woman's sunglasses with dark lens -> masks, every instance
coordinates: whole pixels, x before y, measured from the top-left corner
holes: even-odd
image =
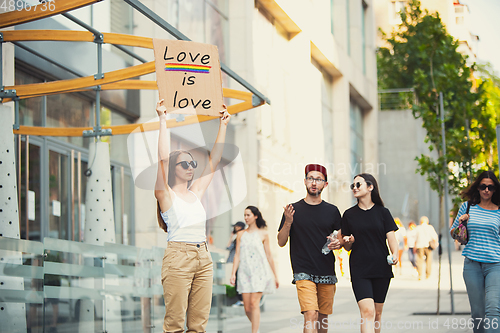
[[[353,190],[354,188],[358,188],[358,189],[360,188],[362,184],[359,182],[355,182],[357,183],[354,183],[350,185],[350,189]],[[368,187],[369,185],[370,187],[371,183],[367,181],[366,183]]]
[[[176,164],[177,165],[181,164],[181,167],[186,170],[188,169],[191,164],[191,167],[194,169],[198,168],[197,167],[197,161],[193,160],[191,161],[182,161]]]
[[[496,190],[496,187],[493,185],[489,185],[481,184],[480,183],[479,188],[482,191],[486,190],[487,187],[489,191],[492,192]]]

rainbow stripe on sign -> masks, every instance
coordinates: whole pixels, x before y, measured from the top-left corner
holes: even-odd
[[[179,71],[197,73],[209,73],[211,66],[198,65],[192,64],[167,63],[165,63],[165,71]]]

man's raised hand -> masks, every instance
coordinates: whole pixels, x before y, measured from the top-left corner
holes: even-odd
[[[293,222],[293,216],[295,212],[293,205],[289,204],[284,207],[285,223],[288,223],[286,224],[291,225]]]

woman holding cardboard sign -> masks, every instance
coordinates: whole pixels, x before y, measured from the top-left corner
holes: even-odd
[[[160,118],[160,129],[158,149],[159,162],[155,193],[158,204],[158,224],[168,235],[168,243],[163,260],[161,278],[163,287],[166,312],[163,327],[164,332],[183,332],[186,322],[188,332],[204,332],[208,321],[212,298],[213,266],[211,257],[207,247],[206,238],[206,213],[200,201],[213,178],[214,172],[222,157],[223,146],[225,141],[226,131],[230,116],[226,110],[221,111],[219,130],[215,144],[209,156],[209,162],[198,179],[193,181],[194,169],[198,166],[197,162],[188,151],[176,151],[170,152],[166,121],[166,110],[163,99],[157,103],[156,110]]]

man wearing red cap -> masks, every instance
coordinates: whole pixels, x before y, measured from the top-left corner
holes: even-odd
[[[286,205],[279,229],[278,238],[278,244],[283,248],[290,237],[290,255],[293,274],[293,279],[292,283],[296,284],[297,291],[301,312],[304,316],[304,333],[326,333],[328,329],[328,317],[333,311],[333,301],[337,279],[335,273],[335,258],[332,252],[325,254],[321,250],[327,240],[327,236],[331,235],[333,231],[340,229],[341,216],[337,207],[321,199],[321,193],[327,185],[327,171],[324,166],[317,164],[308,164],[305,168],[305,183],[307,194],[305,198],[295,203]],[[337,249],[341,247],[341,241],[336,238],[330,238],[331,242],[329,249]]]

